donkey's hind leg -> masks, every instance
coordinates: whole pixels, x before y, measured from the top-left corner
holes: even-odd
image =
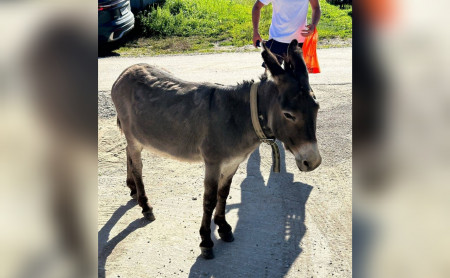
[[[218,231],[219,235],[223,241],[228,242],[234,241],[234,237],[233,235],[231,226],[227,222],[225,218],[225,214],[226,200],[229,194],[232,179],[239,165],[239,164],[235,165],[228,165],[222,168],[222,169],[219,181],[219,185],[217,195],[217,204],[215,210],[214,219],[214,223],[219,227]]]
[[[133,199],[137,199],[137,193],[136,184],[133,177],[132,170],[132,162],[127,146],[126,150],[127,158],[127,176],[126,183],[127,185],[130,189],[130,195]]]
[[[128,157],[130,161],[131,174],[135,183],[138,203],[142,208],[142,212],[145,218],[151,221],[155,220],[153,213],[153,209],[148,203],[148,199],[146,195],[142,178],[142,163],[141,156],[142,148],[141,146],[137,146],[133,144],[128,143],[127,147],[127,151]]]

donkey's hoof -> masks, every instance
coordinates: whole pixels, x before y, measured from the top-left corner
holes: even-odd
[[[215,258],[214,257],[213,248],[201,247],[200,246],[201,250],[201,254],[203,258],[207,260]]]
[[[137,190],[135,189],[131,189],[130,194],[131,198],[137,200]]]
[[[232,231],[228,231],[230,232],[220,233],[219,231],[219,235],[222,240],[226,242],[232,242],[234,241],[234,237]]]
[[[144,217],[148,220],[150,221],[154,221],[156,219],[154,215],[151,211],[146,211],[148,212],[143,212]]]

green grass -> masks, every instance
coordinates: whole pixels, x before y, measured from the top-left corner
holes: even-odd
[[[348,39],[352,37],[352,9],[346,9],[342,10],[337,6],[329,4],[324,0],[319,0],[321,7],[322,13],[321,18],[319,24],[317,28],[319,35],[319,41],[321,38],[326,39],[336,38],[343,39]],[[311,9],[309,9],[308,15],[308,19],[312,18],[311,17]]]
[[[240,47],[251,44],[252,32],[251,11],[255,0],[166,0],[164,3],[152,6],[148,9],[137,14],[133,40],[125,44],[118,52],[125,55],[153,55],[171,53],[221,51],[219,47],[230,46]],[[340,10],[339,7],[328,4],[325,0],[319,0],[322,10],[322,16],[318,27],[319,35],[319,40],[330,41],[344,41],[351,38],[352,27],[351,10]],[[260,33],[263,38],[267,39],[272,13],[272,4],[263,8],[261,12]],[[309,9],[308,22],[311,16],[311,9]]]

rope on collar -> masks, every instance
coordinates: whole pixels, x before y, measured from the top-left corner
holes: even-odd
[[[260,124],[259,117],[257,102],[257,94],[259,83],[260,82],[256,82],[252,84],[250,92],[250,102],[251,118],[253,127],[257,135],[261,142],[266,143],[270,145],[272,149],[273,172],[278,173],[280,172],[280,154],[278,146],[275,141],[275,138],[268,138],[265,134]]]

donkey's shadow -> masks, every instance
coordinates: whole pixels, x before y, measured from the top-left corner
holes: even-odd
[[[227,212],[233,209],[238,209],[238,221],[234,230],[235,241],[231,243],[226,243],[220,240],[214,240],[215,259],[206,261],[199,256],[190,270],[189,277],[282,277],[286,275],[295,260],[301,253],[300,243],[306,231],[304,222],[305,216],[305,205],[313,186],[293,181],[293,174],[286,172],[284,147],[280,146],[281,162],[281,170],[279,174],[271,173],[266,186],[260,172],[260,154],[258,149],[250,156],[247,166],[247,177],[241,184],[241,203],[227,206]]]
[[[118,243],[120,242],[133,232],[138,229],[144,227],[151,222],[148,221],[143,218],[137,219],[130,223],[127,227],[114,237],[111,239],[109,239],[109,235],[112,229],[126,212],[136,206],[137,202],[134,200],[129,200],[127,204],[120,207],[116,210],[107,222],[101,229],[98,233],[98,278],[105,278],[105,269],[106,261],[108,257],[112,252]]]

